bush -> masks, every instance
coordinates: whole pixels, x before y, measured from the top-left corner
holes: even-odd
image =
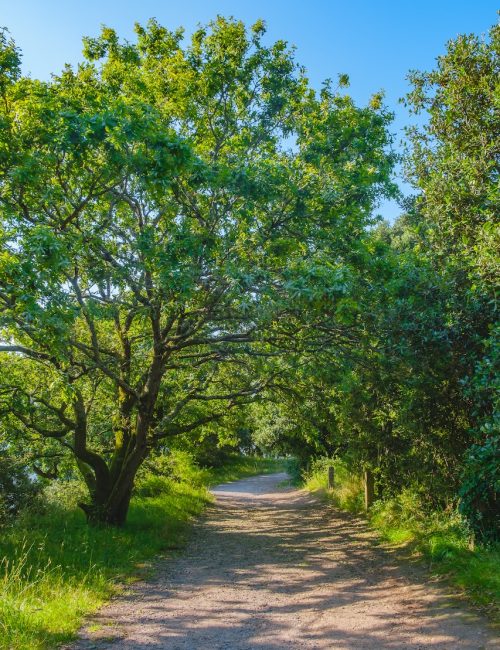
[[[394,543],[412,542],[418,550],[434,560],[440,560],[455,553],[464,551],[469,548],[470,530],[465,520],[454,505],[444,510],[434,510],[430,507],[426,492],[410,486],[397,495],[392,498],[375,502],[370,511],[370,520],[373,526],[382,533],[385,538]]]
[[[186,440],[181,444],[180,449],[189,449],[188,454],[200,468],[215,468],[224,466],[236,454],[238,454],[236,438],[228,443],[220,439],[219,433],[205,431],[203,434]]]
[[[88,499],[88,491],[86,486],[82,479],[75,478],[70,480],[54,480],[49,483],[43,491],[43,497],[44,501],[48,506],[56,508],[61,508],[69,510],[76,508],[78,503]]]
[[[500,436],[491,436],[481,445],[474,445],[469,451],[465,464],[462,484],[459,492],[460,498],[459,509],[469,523],[478,541],[489,542],[500,541]]]
[[[192,454],[183,450],[169,450],[153,456],[144,463],[138,474],[134,494],[147,497],[169,491],[170,484],[183,482],[195,487],[199,487],[207,484],[210,474],[208,470],[199,468]]]
[[[174,483],[170,478],[150,473],[144,473],[138,481],[134,489],[134,496],[145,498],[152,498],[169,492]]]
[[[300,460],[294,457],[290,457],[285,460],[285,472],[289,475],[291,480],[293,484],[297,484],[301,483],[303,470]]]
[[[426,508],[426,500],[421,491],[415,488],[406,488],[394,497],[389,499],[376,501],[371,508],[371,513],[372,519],[383,520],[388,527],[405,527],[418,528],[422,526],[427,519],[428,515],[428,508]]]
[[[4,522],[17,514],[20,510],[29,505],[33,504],[42,487],[40,483],[30,476],[26,467],[22,462],[8,456],[5,451],[0,451],[0,523]]]

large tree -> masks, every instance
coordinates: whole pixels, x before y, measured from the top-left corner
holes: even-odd
[[[207,28],[198,30],[184,47],[182,31],[170,32],[154,21],[136,28],[137,42],[121,43],[113,30],[105,28],[99,38],[85,40],[86,62],[43,83],[19,75],[19,52],[3,33],[0,84],[0,190],[2,255],[0,261],[1,350],[4,354],[0,392],[4,431],[39,449],[39,470],[47,472],[47,460],[65,452],[73,457],[89,488],[89,501],[81,505],[90,520],[120,525],[125,521],[136,471],[153,448],[167,439],[219,420],[232,409],[253,400],[283,372],[279,363],[274,370],[263,362],[289,349],[300,323],[294,305],[302,300],[335,300],[340,270],[381,192],[390,191],[391,156],[386,153],[388,115],[379,104],[360,109],[328,83],[320,94],[314,92],[285,42],[263,45],[264,27],[260,22],[247,31],[242,23],[219,18]]]
[[[426,111],[427,120],[421,128],[410,131],[411,148],[407,159],[410,178],[422,190],[411,219],[417,238],[420,255],[426,258],[446,288],[441,307],[442,337],[449,350],[448,383],[455,388],[449,394],[448,411],[461,417],[449,419],[456,424],[456,437],[473,444],[461,491],[462,507],[479,535],[498,539],[500,514],[498,449],[500,429],[500,404],[498,386],[500,366],[500,329],[498,317],[498,290],[500,275],[500,222],[499,218],[500,188],[500,26],[497,22],[486,36],[463,35],[449,42],[445,54],[439,57],[435,69],[429,72],[411,74],[413,90],[407,97],[409,104],[415,112]]]
[[[498,281],[499,270],[498,255],[500,231],[498,219],[500,158],[500,109],[499,105],[500,47],[500,24],[491,27],[488,37],[462,35],[448,43],[446,53],[437,58],[436,68],[429,72],[413,72],[408,76],[413,88],[406,98],[407,104],[415,114],[425,113],[425,119],[422,126],[408,129],[409,141],[406,170],[410,181],[421,190],[418,200],[419,211],[424,217],[420,226],[425,233],[429,249],[443,267],[450,267],[453,273],[457,267],[474,282],[478,277],[483,289],[493,291]]]

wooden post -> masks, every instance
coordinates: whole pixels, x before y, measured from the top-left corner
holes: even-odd
[[[374,478],[370,469],[366,469],[364,474],[365,484],[365,510],[368,510],[374,502]]]
[[[334,485],[334,468],[333,466],[329,466],[328,469],[328,489],[333,489]]]

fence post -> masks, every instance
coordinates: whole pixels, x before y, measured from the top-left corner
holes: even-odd
[[[333,489],[334,485],[334,468],[333,466],[329,466],[328,469],[328,489]]]
[[[365,510],[368,510],[374,502],[374,478],[372,473],[370,469],[366,469],[364,474],[365,484]]]

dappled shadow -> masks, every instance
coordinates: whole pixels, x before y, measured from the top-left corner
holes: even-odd
[[[475,649],[497,647],[482,622],[473,618],[452,603],[442,589],[426,583],[420,568],[401,565],[394,556],[376,545],[372,534],[361,520],[318,503],[313,497],[295,489],[278,489],[284,474],[249,479],[214,489],[218,501],[196,526],[190,545],[183,556],[173,561],[159,564],[155,579],[141,584],[102,611],[77,647],[118,647],[130,650],[143,648],[253,650],[285,648],[327,648],[331,649],[396,648]]]

